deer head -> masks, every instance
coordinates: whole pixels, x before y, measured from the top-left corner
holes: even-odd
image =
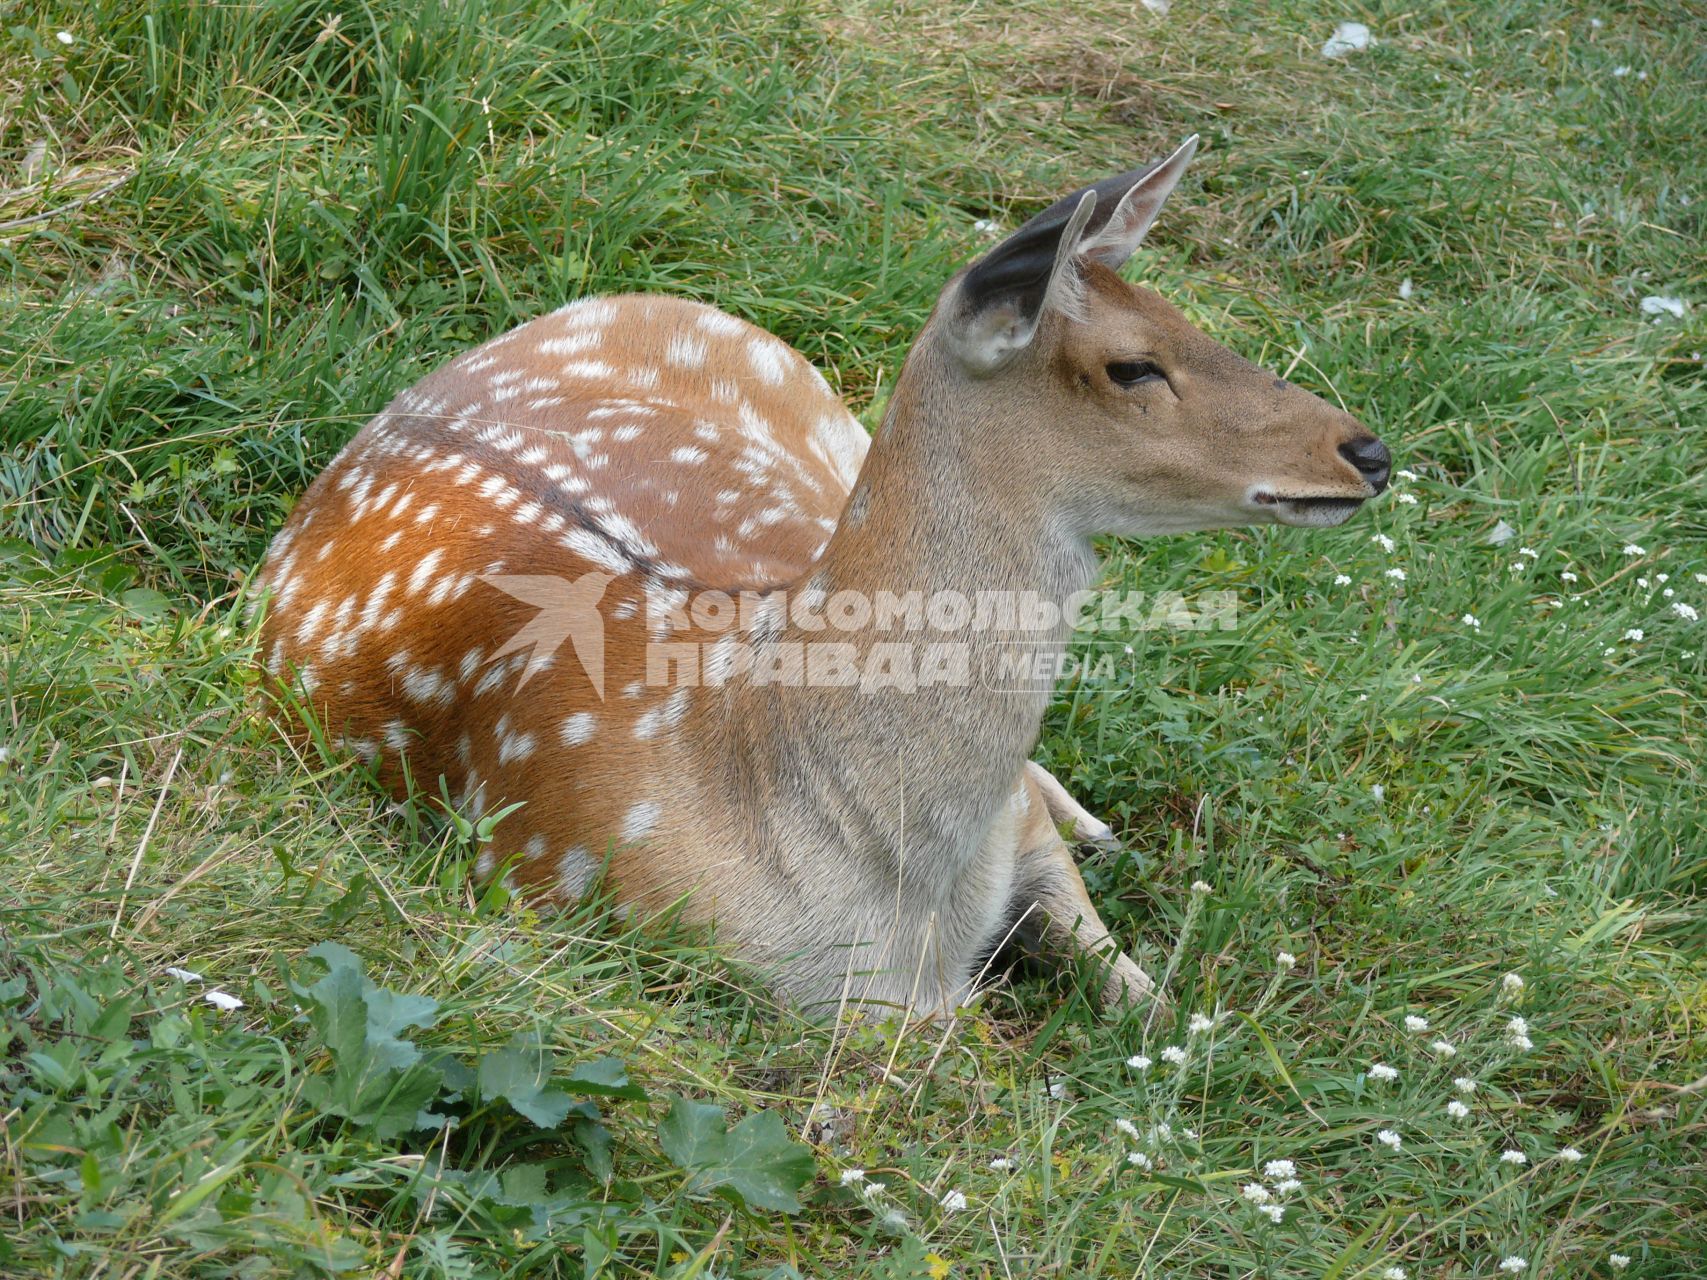
[[[1389,450],[1351,415],[1242,358],[1196,328],[1161,296],[1116,274],[1142,240],[1197,148],[1194,136],[1161,163],[1085,187],[1036,216],[948,284],[916,351],[930,350],[928,377],[980,432],[977,449],[993,451],[1016,474],[1028,474],[1045,506],[1077,533],[1156,534],[1255,524],[1337,526],[1385,488],[1390,466]]]

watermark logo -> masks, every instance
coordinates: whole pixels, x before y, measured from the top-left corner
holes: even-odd
[[[737,679],[764,686],[914,691],[936,687],[1045,692],[1067,678],[1109,681],[1132,646],[1108,637],[1155,631],[1229,631],[1238,627],[1238,599],[1234,592],[1079,592],[1057,601],[1033,591],[829,592],[814,590],[728,593],[652,585],[640,600],[606,602],[612,575],[593,571],[572,579],[547,575],[484,575],[482,580],[537,611],[492,657],[528,654],[518,685],[524,685],[568,645],[600,699],[604,699],[607,619],[642,618],[646,687],[718,687]]]

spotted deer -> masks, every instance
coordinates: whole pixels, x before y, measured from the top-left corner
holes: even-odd
[[[1015,642],[1059,657],[1073,629],[1063,602],[1093,583],[1093,534],[1144,536],[1254,524],[1338,525],[1386,485],[1388,450],[1350,415],[1231,353],[1158,295],[1118,276],[1194,154],[1194,137],[1161,163],[1083,188],[1038,215],[948,282],[909,354],[872,440],[806,359],[767,332],[704,304],[653,295],[579,300],[449,361],[371,419],[307,491],[276,538],[259,578],[271,599],[261,630],[263,661],[335,738],[370,762],[387,788],[444,783],[468,816],[508,807],[479,866],[534,898],[569,903],[601,877],[616,901],[645,914],[679,908],[804,1007],[870,1003],[943,1013],[969,997],[993,948],[1010,937],[1047,956],[1091,958],[1111,1005],[1151,996],[1152,980],[1118,948],[1089,899],[1067,843],[1110,834],[1030,757],[1051,692],[1047,683],[1006,687],[964,655]],[[960,606],[984,593],[1029,600],[1042,625],[1022,635]]]

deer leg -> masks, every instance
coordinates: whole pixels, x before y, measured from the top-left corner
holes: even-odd
[[[1106,848],[1118,848],[1118,841],[1108,824],[1097,818],[1076,801],[1063,785],[1051,773],[1035,762],[1027,762],[1025,771],[1043,797],[1050,820],[1058,827],[1070,823],[1074,839],[1079,843],[1096,845]]]
[[[1126,1005],[1136,1006],[1156,997],[1154,981],[1122,951],[1091,904],[1079,871],[1065,843],[1057,836],[1020,855],[1009,919],[1019,919],[1015,937],[1035,952],[1063,961],[1083,956],[1095,960],[1105,976],[1101,996],[1104,1009],[1117,1010]]]

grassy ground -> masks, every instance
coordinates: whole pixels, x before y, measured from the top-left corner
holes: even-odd
[[[1707,602],[1707,306],[1652,322],[1645,294],[1706,302],[1707,16],[1697,3],[1367,2],[1333,15],[1292,0],[1126,6],[730,4],[508,0],[21,3],[0,38],[0,1133],[0,1273],[10,1276],[1431,1276],[1598,1276],[1699,1277],[1707,1251],[1707,831],[1700,797]],[[1081,983],[1016,981],[951,1027],[804,1028],[698,939],[630,934],[596,903],[570,918],[532,919],[467,885],[470,838],[391,815],[347,764],[294,756],[254,695],[241,588],[290,502],[368,413],[451,352],[579,294],[646,287],[705,297],[775,330],[819,361],[859,408],[874,403],[948,271],[983,243],[978,219],[1011,224],[1075,182],[1124,168],[1195,129],[1207,145],[1137,267],[1219,337],[1352,406],[1400,454],[1398,495],[1341,531],[1270,530],[1107,547],[1111,584],[1238,593],[1236,631],[1134,631],[1131,669],[1061,690],[1039,752],[1126,841],[1086,867],[1105,917],[1178,998],[1178,1020],[1100,1022]],[[1368,21],[1379,43],[1340,62],[1318,52],[1341,16]]]

